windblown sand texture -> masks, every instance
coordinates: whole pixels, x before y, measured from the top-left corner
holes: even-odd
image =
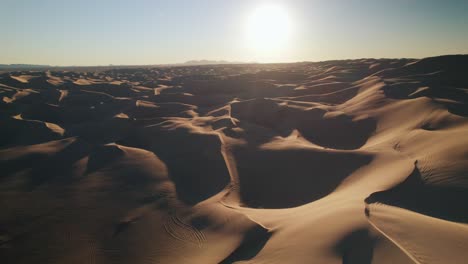
[[[216,65],[80,71],[10,72],[0,76],[0,263],[346,263],[468,263],[468,56],[459,55],[412,60],[371,59],[288,64]]]

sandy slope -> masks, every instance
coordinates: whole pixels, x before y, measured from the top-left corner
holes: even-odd
[[[13,72],[0,75],[0,263],[465,263],[468,256],[468,94],[468,56],[459,55],[412,60],[362,60],[288,64],[195,66],[164,68],[120,69],[92,72]]]

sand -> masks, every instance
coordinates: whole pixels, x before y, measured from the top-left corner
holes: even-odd
[[[468,254],[468,56],[454,55],[420,59],[367,59],[310,63],[219,65],[35,72],[31,71],[9,72],[0,76],[0,263],[412,263],[466,263]]]

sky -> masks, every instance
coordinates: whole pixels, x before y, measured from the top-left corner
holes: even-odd
[[[141,65],[179,63],[191,60],[212,60],[272,62],[316,61],[361,58],[417,58],[448,54],[468,54],[468,1],[464,0],[295,0],[173,0],[129,0],[0,0],[0,64],[37,64],[78,66],[91,65]],[[262,24],[263,15],[252,21],[252,14],[266,6],[276,6],[287,16],[288,27],[287,32],[273,28],[263,28],[270,31],[268,40],[270,44],[282,43],[281,47],[271,48],[264,40],[254,40],[256,35],[261,36],[258,28],[253,33],[248,29],[272,25],[278,28],[284,18],[276,19],[267,16]],[[245,37],[254,34],[254,39]]]

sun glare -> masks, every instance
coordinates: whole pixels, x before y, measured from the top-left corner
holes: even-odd
[[[260,56],[266,57],[276,56],[276,53],[283,51],[288,48],[288,44],[291,36],[291,30],[292,28],[291,21],[286,9],[277,5],[267,5],[256,8],[249,16],[247,22],[246,37],[247,47],[256,53]]]

